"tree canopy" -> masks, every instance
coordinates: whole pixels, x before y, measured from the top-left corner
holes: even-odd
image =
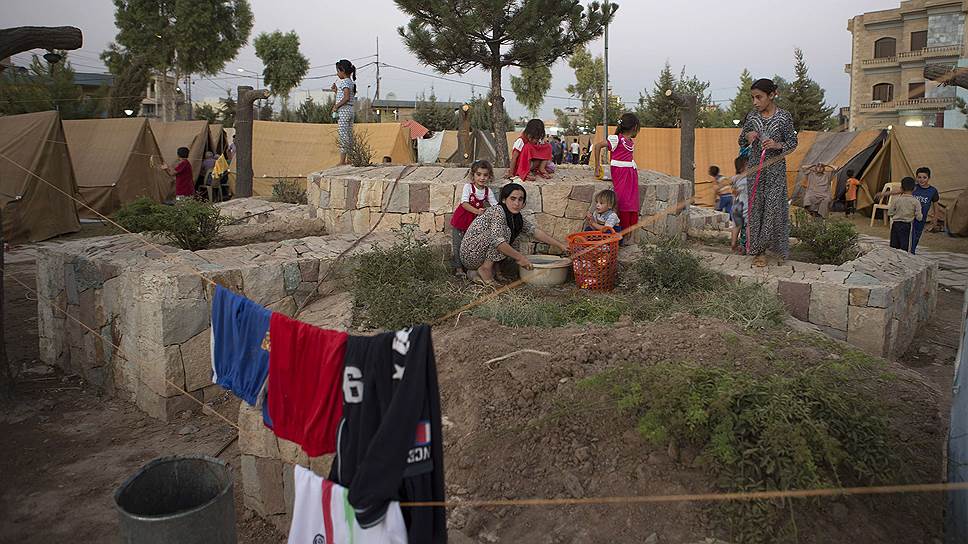
[[[521,76],[511,76],[511,83],[512,89],[518,101],[528,109],[532,117],[537,117],[541,106],[544,102],[546,93],[550,90],[552,82],[552,75],[550,67],[542,65],[533,67],[521,67]]]
[[[583,108],[587,109],[593,97],[600,97],[605,82],[605,69],[603,56],[593,57],[586,47],[579,47],[569,59],[568,63],[575,73],[576,83],[567,85],[566,91],[580,100]]]
[[[829,125],[829,121],[836,107],[828,107],[825,102],[825,91],[813,80],[809,76],[809,70],[805,62],[802,50],[798,48],[795,51],[795,78],[789,85],[788,95],[785,101],[785,107],[791,114],[794,120],[794,126],[799,130],[825,130]]]
[[[723,125],[723,113],[713,102],[709,91],[710,83],[692,75],[687,75],[684,66],[677,78],[673,73],[668,60],[653,85],[653,89],[648,95],[640,94],[638,107],[636,111],[644,127],[673,128],[679,126],[680,107],[673,96],[667,96],[666,91],[670,90],[681,95],[696,96],[698,109],[696,122],[698,127],[717,127]]]
[[[284,103],[292,90],[298,86],[309,70],[309,61],[300,51],[300,40],[294,30],[284,34],[278,30],[271,33],[262,33],[255,39],[253,43],[257,57],[261,60],[265,67],[263,73],[264,81],[274,95],[283,97]]]
[[[115,79],[108,95],[107,113],[109,117],[119,117],[125,114],[125,110],[131,110],[136,115],[139,111],[150,80],[150,68],[143,57],[137,57],[127,49],[120,48],[117,44],[113,43],[99,56]]]
[[[9,115],[54,110],[58,110],[62,119],[82,119],[100,116],[104,112],[108,91],[106,87],[102,87],[92,94],[85,93],[83,89],[75,83],[75,72],[65,51],[57,51],[62,57],[61,61],[51,64],[33,54],[30,66],[24,72],[9,69],[0,74],[0,114]]]
[[[411,18],[407,26],[398,29],[406,45],[420,61],[442,73],[463,74],[477,67],[491,73],[491,92],[490,96],[492,123],[498,133],[506,131],[504,100],[501,88],[503,68],[510,66],[525,67],[550,66],[559,58],[573,54],[576,49],[601,35],[618,6],[610,3],[607,9],[597,1],[584,8],[579,0],[477,0],[471,3],[464,0],[395,0],[395,4]],[[498,166],[508,166],[508,152],[506,140],[498,137],[497,160]]]
[[[455,114],[453,110],[439,103],[435,94],[432,91],[429,100],[424,93],[418,98],[415,110],[412,117],[417,122],[433,132],[457,128]]]
[[[740,76],[740,81],[736,95],[732,101],[727,116],[731,126],[734,126],[733,120],[738,120],[740,125],[743,123],[749,113],[753,110],[753,106],[751,94],[751,86],[754,81],[748,69],[744,69]]]

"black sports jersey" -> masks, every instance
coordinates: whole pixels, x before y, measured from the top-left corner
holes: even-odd
[[[365,529],[383,520],[389,501],[443,501],[445,497],[440,402],[430,326],[418,326],[411,329],[369,337],[350,336],[347,342],[343,378],[343,416],[337,432],[337,453],[330,474],[331,480],[349,489],[348,500],[355,509],[357,521]],[[446,543],[446,513],[443,507],[403,508],[410,543]]]

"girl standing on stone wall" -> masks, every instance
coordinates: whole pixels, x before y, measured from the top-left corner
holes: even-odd
[[[353,138],[353,125],[355,112],[354,108],[356,91],[356,68],[349,60],[343,59],[336,63],[337,74],[339,78],[338,82],[333,84],[332,89],[336,94],[336,101],[332,110],[333,115],[338,117],[338,132],[340,148],[340,166],[348,163],[347,157]]]
[[[635,139],[640,129],[640,122],[636,115],[629,113],[625,113],[621,117],[614,135],[608,137],[606,141],[596,143],[592,149],[593,170],[597,171],[601,149],[607,147],[611,153],[610,169],[614,190],[617,197],[617,211],[620,223],[624,231],[623,244],[631,242],[630,238],[634,236],[634,230],[632,226],[638,223],[640,207],[638,174],[634,156]]]
[[[777,87],[773,81],[768,79],[759,79],[750,87],[755,110],[748,115],[740,135],[739,146],[750,145],[748,176],[751,199],[748,218],[748,238],[749,254],[754,255],[753,264],[758,267],[767,266],[766,251],[772,251],[784,261],[789,255],[789,211],[785,156],[797,148],[798,142],[791,115],[776,106]],[[764,165],[757,181],[757,172],[762,156]]]

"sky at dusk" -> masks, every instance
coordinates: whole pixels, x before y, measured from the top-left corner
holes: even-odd
[[[710,82],[713,100],[725,105],[735,95],[740,72],[747,67],[755,77],[793,76],[793,49],[802,47],[812,76],[827,92],[828,105],[848,105],[849,80],[843,66],[850,61],[851,45],[847,19],[859,13],[897,7],[897,0],[804,0],[784,2],[694,0],[688,3],[661,3],[648,0],[623,0],[609,32],[609,70],[612,89],[632,108],[643,90],[650,89],[667,59],[677,75],[684,65],[688,73]],[[300,37],[302,53],[310,59],[309,77],[292,96],[299,101],[310,93],[316,97],[335,80],[333,64],[341,58],[358,59],[357,67],[373,61],[379,36],[381,62],[420,73],[416,74],[393,68],[381,68],[383,98],[391,91],[400,99],[410,99],[433,88],[439,99],[459,101],[486,91],[489,75],[477,70],[462,76],[441,75],[420,64],[404,46],[395,29],[408,21],[391,0],[355,0],[347,3],[330,0],[251,0],[255,18],[250,44],[260,32],[295,30]],[[84,48],[69,55],[76,71],[106,72],[97,56],[115,36],[113,1],[107,0],[4,0],[3,26],[40,25],[47,26],[70,25],[79,27],[84,35]],[[226,90],[243,84],[254,85],[254,76],[242,76],[237,69],[261,72],[263,68],[251,46],[245,46],[221,74],[207,78],[196,77],[192,95],[195,101],[225,96]],[[567,98],[565,87],[575,79],[564,57],[553,66],[553,87],[540,113],[550,119],[553,109],[578,104]],[[370,66],[359,69],[358,88],[361,96],[375,90],[375,68]],[[507,91],[508,107],[513,116],[525,115],[525,111]],[[603,54],[602,39],[589,45],[595,55]],[[23,53],[13,57],[17,65],[29,63],[29,54]],[[509,71],[505,71],[505,88],[510,90]],[[460,82],[434,79],[431,74]]]

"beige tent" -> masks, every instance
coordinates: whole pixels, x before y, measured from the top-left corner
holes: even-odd
[[[791,196],[795,204],[800,205],[804,202],[819,202],[829,195],[829,201],[836,201],[844,192],[848,169],[860,174],[873,155],[882,143],[883,138],[881,129],[855,132],[827,132],[818,134],[813,145],[803,157],[795,186]],[[810,168],[821,164],[833,167],[833,172],[827,171],[826,177],[810,173]]]
[[[77,187],[62,124],[57,112],[52,111],[0,117],[0,204],[3,208],[3,233],[6,241],[14,243],[42,241],[62,234],[78,231],[80,227],[75,202]]]
[[[229,142],[226,139],[226,134],[222,124],[209,124],[209,150],[210,150],[217,155],[223,154]]]
[[[443,140],[441,144],[438,162],[446,162],[458,150],[458,132],[455,130],[448,130],[443,132]]]
[[[958,202],[960,194],[968,189],[968,131],[951,129],[902,127],[895,127],[883,146],[871,162],[861,179],[868,193],[858,193],[858,208],[870,206],[872,202],[870,196],[879,191],[885,183],[892,181],[897,182],[907,176],[914,177],[916,169],[927,165],[932,171],[931,184],[940,191],[941,204],[945,206],[949,228],[954,234],[968,234],[968,211]]]
[[[179,147],[189,147],[189,157],[192,167],[193,175],[197,177],[201,169],[201,164],[205,151],[209,149],[210,134],[207,120],[164,122],[152,118],[150,122],[151,130],[154,135],[165,162],[172,167],[178,162],[177,151]]]
[[[109,215],[123,205],[142,197],[161,202],[174,199],[174,179],[158,168],[162,161],[160,151],[146,119],[142,118],[119,118],[63,121],[64,128],[81,200],[102,214]],[[99,216],[80,204],[77,211],[82,218],[98,218]]]
[[[271,195],[273,186],[279,178],[298,178],[304,180],[310,173],[334,166],[339,163],[339,153],[337,141],[337,124],[294,123],[261,121],[255,121],[253,135],[253,194],[259,196]],[[401,127],[400,123],[361,123],[354,125],[354,131],[364,134],[373,151],[372,162],[381,164],[387,156],[395,164],[409,164],[415,162],[408,130]]]

